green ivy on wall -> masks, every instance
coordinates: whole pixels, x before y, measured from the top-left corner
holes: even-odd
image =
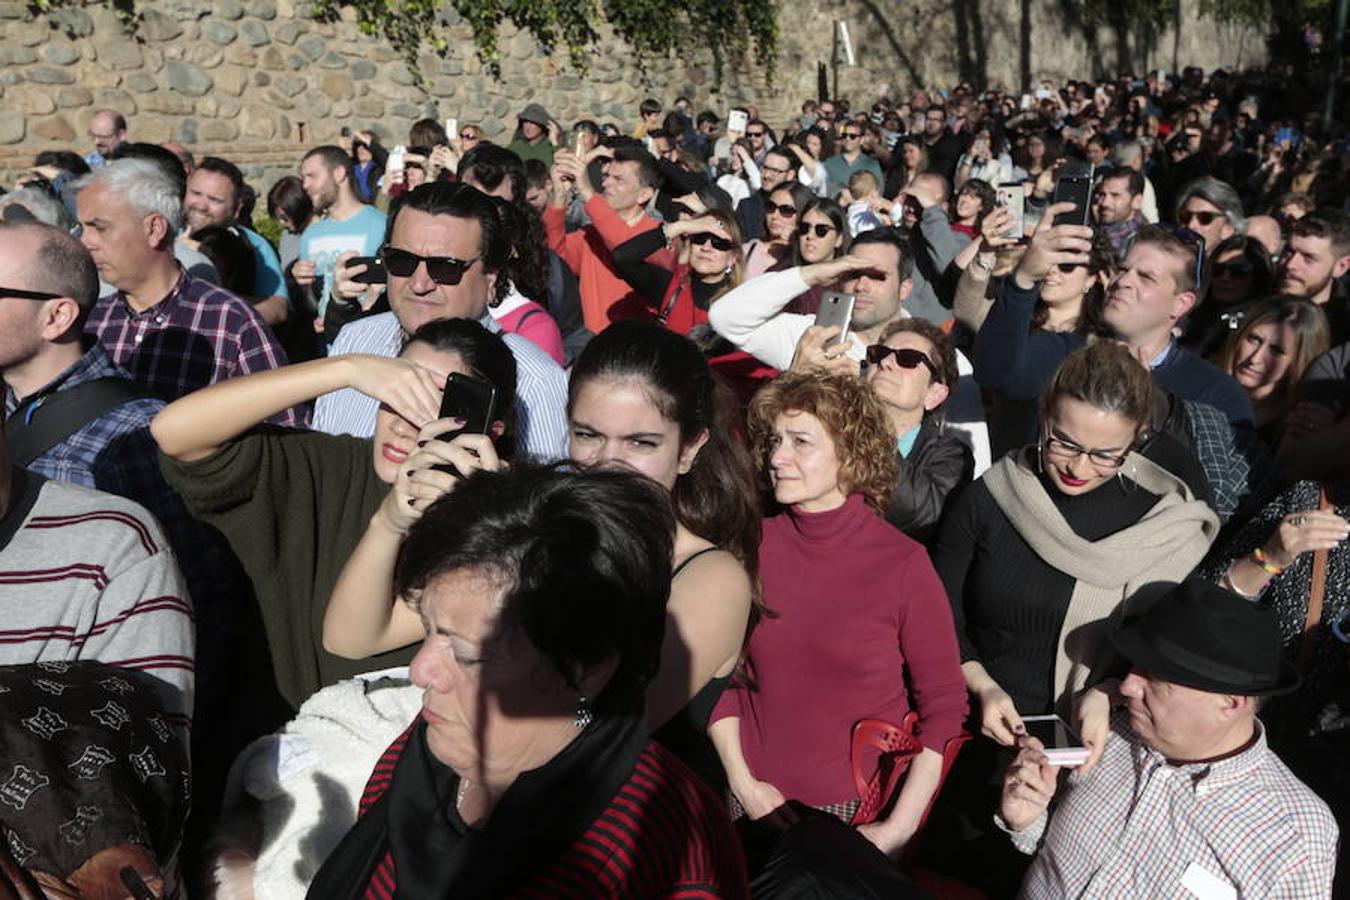
[[[493,75],[500,77],[499,26],[506,20],[532,35],[546,53],[565,51],[573,68],[586,73],[597,43],[599,24],[607,21],[632,48],[640,66],[673,53],[691,53],[705,48],[712,54],[715,81],[720,84],[727,63],[753,59],[772,78],[777,49],[777,0],[683,0],[677,4],[661,0],[451,0],[313,0],[310,13],[319,19],[334,20],[344,6],[354,9],[362,32],[384,37],[414,65],[417,51],[425,46],[443,55],[448,49],[441,10],[450,8],[471,26],[478,54]]]
[[[499,26],[506,20],[533,36],[545,53],[566,52],[571,65],[584,75],[598,44],[598,27],[606,21],[631,48],[642,71],[673,54],[692,55],[707,49],[714,63],[714,83],[720,86],[727,63],[750,62],[759,65],[772,80],[777,54],[777,0],[484,0],[309,0],[308,15],[322,21],[337,21],[344,6],[353,9],[361,32],[384,38],[403,55],[415,77],[421,78],[417,63],[419,51],[428,48],[443,56],[449,49],[444,11],[450,9],[472,28],[477,53],[493,76],[500,77]],[[61,24],[53,14],[64,8],[101,3],[114,10],[127,29],[134,32],[139,18],[134,0],[30,0],[28,7],[35,14],[48,16],[55,28]]]

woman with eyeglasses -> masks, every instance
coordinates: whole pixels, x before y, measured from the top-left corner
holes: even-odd
[[[769,271],[775,271],[789,266],[796,229],[802,212],[815,197],[810,189],[797,182],[783,183],[771,192],[765,203],[765,238],[749,241],[744,247],[745,269],[745,278],[749,280]]]
[[[1278,448],[1284,429],[1285,419],[1297,400],[1298,387],[1307,368],[1330,347],[1330,330],[1325,313],[1308,299],[1272,298],[1251,306],[1227,345],[1222,368],[1236,379],[1251,399],[1257,431],[1271,450]]]
[[[1242,235],[1233,235],[1219,243],[1206,261],[1204,278],[1205,294],[1188,323],[1180,343],[1197,354],[1212,360],[1220,359],[1227,343],[1240,326],[1250,304],[1275,292],[1275,269],[1268,249],[1258,239]]]
[[[804,207],[797,226],[791,261],[791,266],[802,266],[838,258],[846,253],[850,240],[847,224],[847,213],[837,202],[824,198],[815,198]],[[810,290],[794,299],[788,311],[812,315],[817,312],[824,286],[813,286]]]
[[[1009,752],[1024,729],[1022,716],[1056,713],[1072,721],[1072,701],[1102,654],[1104,620],[1133,592],[1148,581],[1181,581],[1203,558],[1218,530],[1217,515],[1179,479],[1134,451],[1148,422],[1154,387],[1149,374],[1122,344],[1102,340],[1071,353],[1060,366],[1042,398],[1039,441],[1004,457],[959,496],[940,526],[932,561],[946,586],[956,623],[966,683],[976,702],[975,728],[992,740],[967,747],[953,772],[944,826],[953,828],[952,849],[960,855],[988,851],[991,869],[1002,859],[1015,871],[1017,854],[1006,855],[1006,836],[992,825],[992,805]],[[978,848],[954,835],[968,827],[981,836]],[[1105,734],[1081,735],[1098,750]]]
[[[897,853],[911,840],[940,782],[943,745],[958,733],[967,707],[949,610],[939,582],[922,547],[881,518],[895,484],[894,436],[877,396],[854,375],[789,372],[767,386],[752,402],[747,427],[752,453],[779,512],[764,521],[759,557],[765,604],[773,612],[758,624],[747,645],[746,666],[754,681],[728,689],[715,709],[708,731],[725,767],[737,812],[759,820],[792,799],[850,821],[859,802],[850,772],[849,742],[852,725],[864,717],[898,721],[912,708],[919,715],[922,752],[914,759],[893,811],[858,830],[885,853]]]
[[[974,476],[974,455],[965,436],[945,429],[943,410],[958,377],[956,351],[949,336],[923,318],[904,318],[889,325],[878,342],[866,348],[866,378],[886,412],[894,433],[899,476],[884,516],[892,525],[918,541],[928,543],[950,498]]]
[[[439,418],[444,385],[452,372],[488,383],[496,392],[498,416],[489,426],[495,453],[509,457],[513,450],[512,410],[516,384],[515,358],[501,339],[470,319],[442,319],[425,324],[408,339],[397,359],[361,354],[333,356],[220,382],[171,402],[151,424],[165,476],[195,516],[222,534],[247,573],[267,637],[277,688],[292,712],[319,688],[363,672],[408,664],[414,649],[403,649],[356,663],[325,651],[321,634],[324,612],[344,564],[373,519],[404,520],[410,513],[408,499],[446,475],[434,471],[413,472],[403,465],[416,450],[419,433],[441,436],[463,425]],[[278,412],[342,388],[353,388],[381,401],[372,439],[260,426]],[[451,443],[489,439],[464,434]]]

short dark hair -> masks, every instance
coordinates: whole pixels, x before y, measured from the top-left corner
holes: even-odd
[[[200,251],[210,259],[220,278],[222,288],[239,296],[246,296],[252,293],[255,271],[255,259],[251,244],[238,226],[220,226],[214,225],[199,229],[189,236],[198,243]]]
[[[1331,243],[1334,255],[1338,257],[1350,254],[1350,217],[1327,210],[1298,218],[1289,224],[1287,237],[1310,237],[1327,238]]]
[[[701,126],[706,123],[710,123],[716,125],[720,125],[721,118],[714,112],[710,110],[705,110],[698,113],[696,117],[696,126]]]
[[[663,110],[663,106],[658,100],[651,98],[647,98],[641,102],[639,108],[641,115],[660,114]]]
[[[527,187],[532,188],[542,187],[548,183],[550,178],[550,170],[541,160],[534,158],[524,161],[524,169]]]
[[[608,683],[591,702],[597,714],[634,714],[643,708],[645,689],[657,672],[664,635],[676,522],[666,492],[656,483],[632,472],[574,470],[525,464],[494,472],[478,471],[432,505],[411,529],[400,551],[394,579],[395,594],[413,600],[437,578],[458,570],[478,571],[500,582],[502,592],[496,638],[514,633],[524,636],[567,684],[580,693],[579,677],[585,669],[617,657],[617,665]]]
[[[476,320],[460,318],[435,319],[425,323],[403,342],[403,350],[413,343],[421,343],[435,350],[457,354],[474,375],[491,383],[497,389],[497,416],[506,426],[504,434],[493,442],[499,457],[508,461],[514,456],[515,436],[515,418],[513,414],[517,387],[518,371],[514,355],[499,334],[492,333]]]
[[[894,227],[882,226],[865,231],[853,237],[850,247],[851,251],[868,244],[881,244],[893,246],[898,254],[898,263],[897,274],[901,282],[911,277],[913,265],[913,252],[908,237],[901,231]]]
[[[790,173],[796,173],[800,166],[800,162],[797,156],[781,146],[776,145],[765,152],[765,158],[771,155],[775,156],[785,161]]]
[[[481,142],[464,154],[458,166],[457,176],[462,182],[470,176],[488,190],[494,190],[505,180],[509,181],[512,202],[523,203],[526,189],[526,173],[523,161],[512,151],[491,143]]]
[[[390,241],[398,218],[409,209],[432,215],[440,215],[477,220],[481,230],[480,256],[485,273],[500,273],[507,267],[512,249],[512,241],[494,204],[494,199],[476,188],[461,182],[427,182],[402,195],[388,217],[384,241],[385,245]],[[495,287],[495,296],[489,299],[499,301],[505,297],[509,288],[509,278],[497,277]]]
[[[1126,167],[1109,169],[1102,175],[1100,181],[1128,179],[1127,190],[1131,196],[1138,196],[1143,194],[1145,190],[1145,179],[1143,174],[1131,168]]]
[[[52,166],[77,176],[89,173],[90,167],[79,154],[68,150],[44,150],[37,154],[34,161],[34,167]]]
[[[302,158],[302,163],[314,157],[319,157],[330,172],[342,168],[346,173],[347,181],[353,193],[360,195],[357,186],[353,158],[347,151],[335,145],[322,145],[309,150]]]
[[[291,222],[302,230],[309,222],[313,215],[313,204],[303,187],[301,179],[293,174],[279,178],[268,192],[267,207],[269,215],[276,218],[279,211],[284,213]]]
[[[205,156],[197,166],[197,170],[210,172],[224,176],[230,181],[236,202],[240,201],[245,184],[243,173],[235,164],[215,156]]]
[[[413,123],[409,132],[409,145],[416,145],[426,147],[432,147],[448,143],[448,137],[445,131],[442,123],[432,118],[423,118]]]
[[[641,186],[648,187],[654,190],[659,190],[663,180],[658,166],[655,159],[645,148],[637,144],[630,145],[626,144],[613,148],[613,161],[618,162],[632,162],[637,164],[637,177]]]
[[[99,279],[95,264],[90,253],[78,240],[62,229],[38,222],[0,223],[0,240],[4,239],[5,233],[23,230],[35,230],[41,235],[41,242],[28,269],[32,282],[13,286],[21,288],[49,292],[73,299],[84,313],[88,312],[98,299]]]

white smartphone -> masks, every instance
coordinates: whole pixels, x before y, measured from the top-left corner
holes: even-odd
[[[447,139],[453,141],[458,138],[459,127],[457,118],[452,117],[445,120],[445,128]]]
[[[1025,237],[1025,188],[1020,184],[1008,186],[1002,186],[996,189],[997,204],[1011,211],[1014,217],[1014,223],[1009,229],[1003,232],[1003,236],[1020,240]]]
[[[403,145],[397,145],[390,151],[387,161],[386,167],[388,172],[400,172],[404,170],[406,147]]]
[[[850,328],[855,299],[855,295],[830,291],[823,293],[814,324],[821,327],[838,326],[841,333],[827,346],[832,346],[846,340]]]
[[[728,131],[735,131],[744,136],[748,123],[748,115],[746,111],[738,109],[733,109],[728,113],[727,128]]]
[[[1083,745],[1083,741],[1069,725],[1056,715],[1024,716],[1022,720],[1028,735],[1035,737],[1043,744],[1049,764],[1060,767],[1075,767],[1084,764],[1090,755],[1090,750]]]

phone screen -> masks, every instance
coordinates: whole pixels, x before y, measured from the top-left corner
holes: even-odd
[[[748,123],[748,116],[745,111],[732,109],[728,116],[727,131],[735,131],[744,134]]]
[[[1023,723],[1029,736],[1037,738],[1047,750],[1066,750],[1083,748],[1083,742],[1070,726],[1057,716],[1023,716]]]

